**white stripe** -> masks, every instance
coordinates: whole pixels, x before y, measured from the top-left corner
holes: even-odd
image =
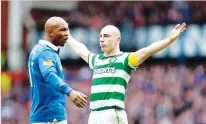
[[[89,66],[92,70],[93,68],[92,61],[92,57],[93,58],[95,54],[91,53],[90,52],[89,59]]]
[[[96,57],[95,65],[98,66],[109,64],[110,62],[109,63],[110,58],[108,58],[104,60],[101,60],[97,58],[100,56]]]
[[[114,99],[111,99],[107,100],[100,100],[92,102],[90,102],[90,107],[91,109],[95,109],[107,106],[115,106],[115,105],[120,107],[123,108],[124,108],[124,102],[120,100]]]
[[[124,66],[124,62],[126,58],[128,55],[128,53],[124,53],[124,54],[120,56],[117,58],[117,62],[122,62]]]
[[[125,71],[120,69],[116,69],[115,73],[109,73],[95,74],[93,75],[93,79],[98,78],[106,77],[110,78],[114,77],[118,77],[123,78],[128,84],[129,78],[130,80],[130,75],[126,72]]]
[[[33,84],[31,74],[31,68],[33,68],[34,62],[33,62],[29,61],[28,65],[29,75],[30,82],[30,86],[33,87]],[[30,67],[30,62],[31,62],[31,66],[33,67]]]
[[[125,94],[125,90],[124,86],[123,86],[116,84],[114,85],[100,85],[92,86],[91,91],[91,93],[95,93],[110,92],[117,92]]]

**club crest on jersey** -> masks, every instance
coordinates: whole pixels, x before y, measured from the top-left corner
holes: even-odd
[[[114,63],[117,59],[116,57],[111,57],[109,61],[110,63]]]
[[[51,60],[46,60],[48,61],[44,61],[43,64],[43,65],[47,66],[51,66],[53,64]]]

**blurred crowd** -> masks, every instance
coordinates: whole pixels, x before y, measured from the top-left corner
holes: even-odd
[[[181,65],[175,65],[166,64],[162,65],[140,66],[136,72],[132,73],[131,79],[128,86],[126,93],[126,97],[125,101],[129,124],[206,124],[206,73],[205,65],[198,65],[192,68],[187,66]],[[2,85],[1,89],[2,101],[1,112],[2,124],[29,124],[29,108],[31,103],[30,99],[30,87],[29,80],[27,75],[27,71],[17,72],[10,72],[2,69],[1,78]],[[90,94],[91,80],[92,72],[87,66],[80,67],[64,67],[65,80],[71,87],[77,90],[81,91],[89,96]],[[85,124],[87,123],[90,111],[89,108],[89,104],[85,109],[80,109],[73,105],[69,99],[67,99],[68,120],[68,124]]]
[[[206,6],[206,2],[202,2],[180,1],[149,1],[145,2],[137,1],[123,1],[125,2],[115,1],[111,2],[105,1],[101,1],[103,2],[79,2],[77,9],[72,12],[70,18],[76,20],[73,22],[77,22],[84,25],[84,24],[99,28],[106,24],[114,24],[118,26],[119,27],[127,25],[131,25],[138,26],[152,24],[163,24],[183,22],[184,21],[188,23],[202,23],[206,21],[206,8],[203,6]]]
[[[100,28],[107,24],[113,24],[119,27],[124,26],[131,26],[133,27],[145,25],[161,24],[161,25],[186,22],[187,24],[194,23],[206,23],[206,2],[204,1],[199,2],[195,1],[143,1],[145,2],[139,1],[89,1],[85,2],[81,1],[77,3],[77,7],[69,11],[64,11],[46,10],[35,9],[31,10],[32,17],[37,21],[37,25],[42,25],[48,17],[54,15],[62,16],[70,23],[70,27],[77,26]]]

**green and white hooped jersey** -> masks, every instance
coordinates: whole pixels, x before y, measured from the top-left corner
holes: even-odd
[[[103,110],[108,108],[112,106],[113,107],[119,107],[124,109],[124,103],[125,93],[130,77],[131,71],[137,69],[134,67],[129,66],[128,61],[128,57],[129,53],[125,53],[121,52],[121,54],[115,55],[110,57],[106,57],[102,54],[94,55],[96,54],[91,53],[89,56],[89,65],[92,70],[93,68],[93,75],[91,91],[90,102],[90,106],[91,110]]]

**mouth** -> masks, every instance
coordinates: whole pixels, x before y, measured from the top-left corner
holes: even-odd
[[[67,41],[68,39],[68,37],[63,38],[64,41]]]
[[[100,43],[100,47],[103,48],[106,46],[102,44],[101,45]]]

